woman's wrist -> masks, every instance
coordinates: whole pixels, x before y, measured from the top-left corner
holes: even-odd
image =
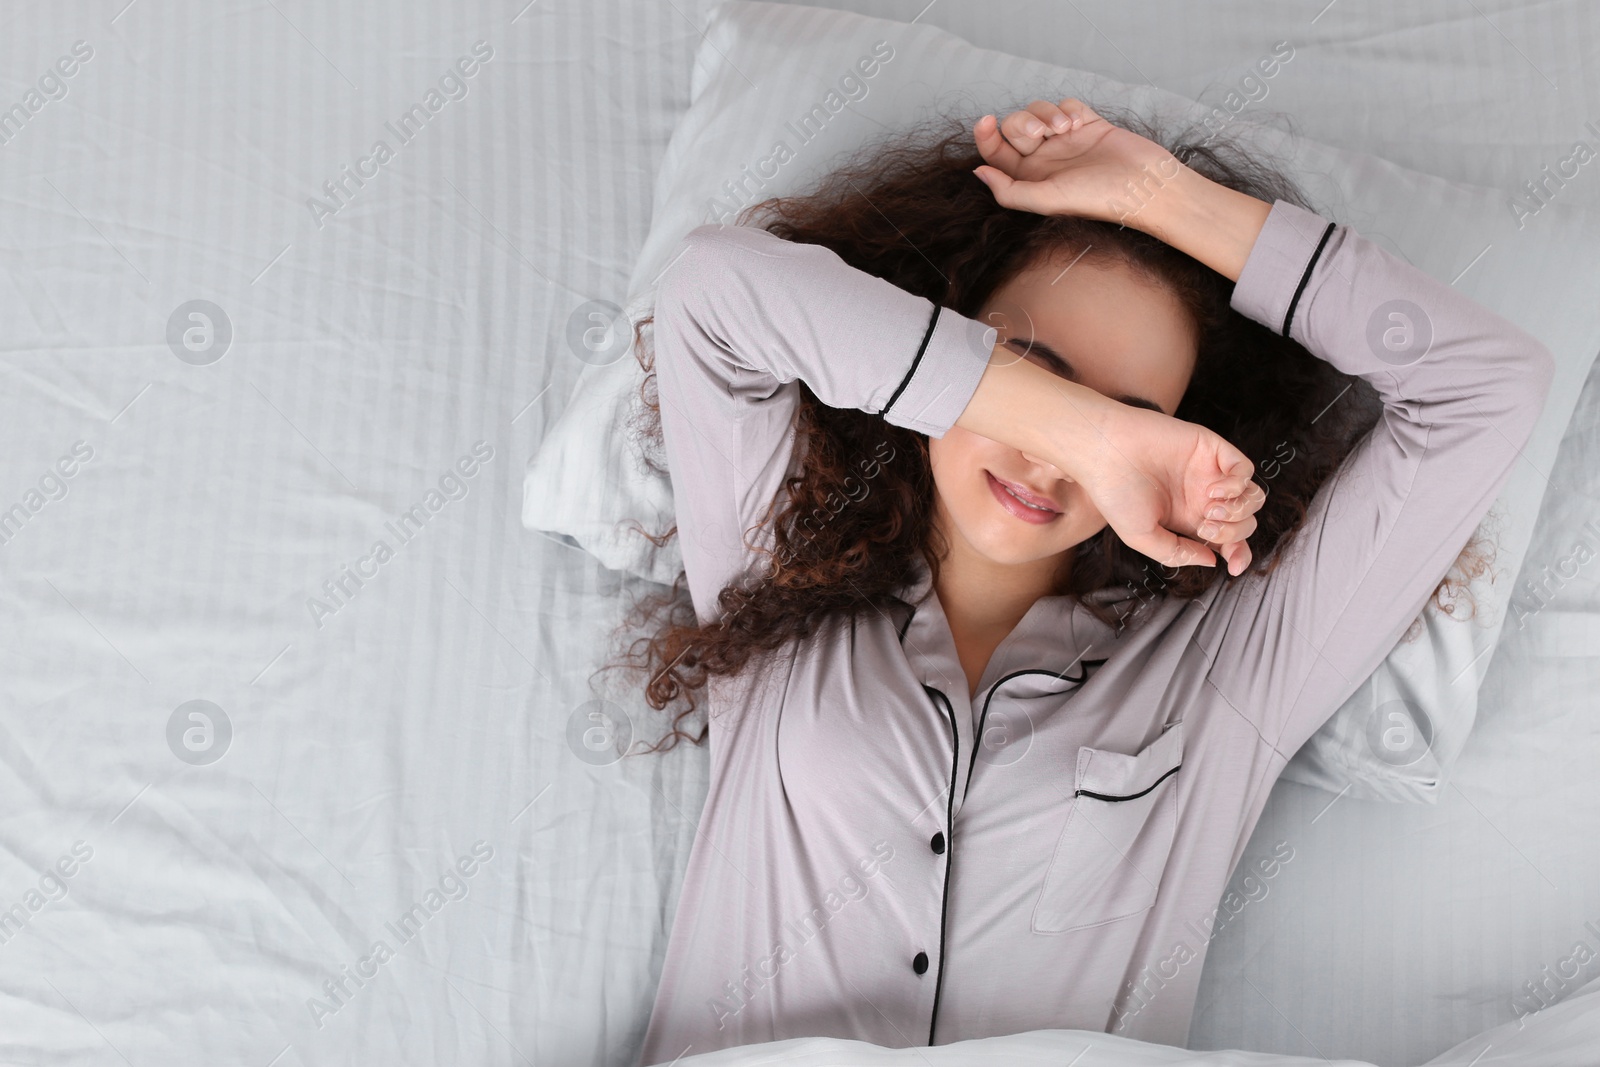
[[[1066,379],[1022,357],[1000,344],[995,344],[980,382],[955,425],[1049,462],[1075,481],[1108,445],[1107,425],[1120,405],[1091,388]]]
[[[1237,281],[1273,205],[1260,199],[1213,182],[1163,151],[1164,158],[1153,157],[1139,167],[1139,178],[1130,180],[1143,202],[1122,221],[1163,241],[1232,281]]]

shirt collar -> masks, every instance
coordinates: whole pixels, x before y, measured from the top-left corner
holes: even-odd
[[[1073,594],[1040,596],[991,656],[978,690],[979,699],[997,681],[1019,671],[1037,671],[1069,678],[1084,674],[1080,663],[1104,661],[1129,631],[1128,624],[1142,607],[1133,591],[1110,588],[1083,595],[1081,599],[1104,604],[1125,615],[1120,624],[1109,624],[1099,618]],[[931,572],[919,552],[915,559],[913,575],[896,594],[910,607],[910,618],[903,610],[896,619],[901,635],[901,644],[919,680],[942,691],[960,706],[968,691],[945,612],[932,585]]]

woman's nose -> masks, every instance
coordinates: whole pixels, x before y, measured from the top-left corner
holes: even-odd
[[[1025,452],[1020,452],[1024,459],[1048,472],[1052,476],[1060,478],[1070,483],[1073,481],[1055,466],[1049,462]]]

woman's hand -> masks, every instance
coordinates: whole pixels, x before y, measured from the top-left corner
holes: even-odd
[[[1124,221],[1138,213],[1143,203],[1131,193],[1127,183],[1133,181],[1149,195],[1182,171],[1182,164],[1158,144],[1105,120],[1077,98],[1066,98],[1059,105],[1039,100],[999,121],[992,114],[979,119],[974,130],[977,147],[987,164],[974,169],[1002,206],[1047,215],[1069,215],[1111,221]]]
[[[1213,548],[1224,559],[1230,574],[1241,574],[1252,561],[1247,539],[1256,529],[1255,513],[1266,500],[1266,492],[1251,479],[1255,467],[1244,454],[1210,429],[1157,412],[1118,403],[1105,420],[1096,454],[1072,465],[1072,478],[1080,483],[1110,527],[1127,546],[1167,567],[1216,564]]]
[[[1230,280],[1237,282],[1273,204],[1207,179],[1158,144],[1103,119],[1079,99],[1067,98],[1058,105],[1039,100],[999,122],[987,115],[974,126],[976,145],[987,163],[974,171],[1003,207],[1049,215],[1066,215],[1117,222],[1155,236]]]

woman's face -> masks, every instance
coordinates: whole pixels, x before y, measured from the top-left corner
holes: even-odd
[[[1025,269],[995,292],[975,318],[997,329],[998,339],[1018,355],[1063,377],[1129,404],[1137,397],[1170,416],[1187,388],[1197,356],[1196,325],[1175,294],[1124,267],[1056,256]],[[1021,564],[1059,555],[1100,531],[1106,523],[1081,488],[1052,463],[955,426],[941,438],[929,438],[930,461],[937,491],[936,516],[948,538],[962,540],[979,555],[996,563]],[[990,480],[990,475],[1044,498],[1058,513],[1025,511]]]

